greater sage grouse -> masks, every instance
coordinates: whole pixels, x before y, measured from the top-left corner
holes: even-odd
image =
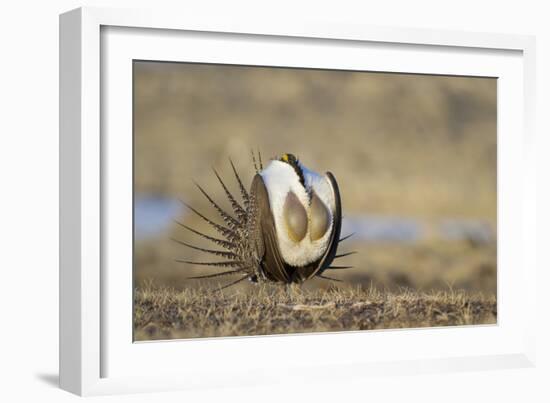
[[[177,259],[183,263],[220,268],[220,272],[188,278],[199,279],[232,276],[237,276],[222,289],[247,279],[253,282],[301,283],[314,277],[340,281],[324,275],[326,270],[351,268],[347,266],[331,266],[334,259],[350,255],[354,252],[337,255],[338,243],[349,237],[340,239],[342,218],[340,193],[335,177],[329,171],[323,176],[308,169],[293,154],[283,154],[280,158],[271,160],[264,170],[260,154],[257,165],[253,154],[255,173],[249,192],[245,187],[231,160],[229,160],[241,193],[242,204],[232,195],[218,173],[214,172],[233,210],[231,214],[222,209],[200,185],[195,185],[217,211],[224,223],[220,225],[185,203],[186,207],[202,219],[220,234],[221,238],[212,237],[182,223],[178,222],[185,229],[216,244],[225,250],[204,249],[179,240],[175,241],[196,250],[223,258],[218,261],[203,261],[199,262]]]

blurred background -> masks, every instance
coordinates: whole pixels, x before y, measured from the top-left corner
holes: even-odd
[[[249,150],[260,150],[265,161],[286,152],[294,153],[309,168],[318,172],[330,171],[337,177],[342,197],[344,218],[343,235],[356,234],[340,246],[342,252],[355,250],[359,253],[339,260],[338,264],[354,265],[352,270],[331,272],[331,276],[344,280],[338,287],[361,286],[391,289],[405,287],[421,290],[453,288],[496,295],[496,212],[497,194],[496,79],[422,75],[155,62],[134,62],[134,231],[135,243],[134,278],[136,288],[150,281],[179,289],[209,284],[185,278],[192,275],[215,273],[216,269],[176,263],[174,259],[202,260],[202,254],[170,240],[176,238],[201,247],[213,246],[174,223],[174,218],[201,231],[217,235],[179,203],[181,199],[218,221],[215,212],[193,184],[194,179],[223,206],[230,207],[210,167],[215,167],[235,195],[239,193],[227,158],[232,159],[248,188],[254,172]],[[329,287],[336,283],[318,279],[305,284],[306,288]],[[242,283],[238,287],[245,291],[252,289],[253,285]]]

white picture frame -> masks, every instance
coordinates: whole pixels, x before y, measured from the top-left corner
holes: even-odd
[[[81,8],[60,16],[60,386],[79,395],[106,394],[294,381],[291,374],[301,368],[300,381],[388,374],[527,367],[534,365],[535,359],[535,282],[534,245],[526,234],[535,233],[533,138],[534,68],[534,38],[528,36],[342,25],[323,22],[280,21],[235,19],[219,21],[152,11]],[[127,64],[134,58],[144,60],[204,61],[225,63],[359,69],[437,74],[481,75],[499,77],[498,112],[498,186],[499,194],[498,217],[498,325],[491,326],[352,332],[310,335],[268,336],[145,343],[131,342],[131,282],[128,278],[131,218],[127,203],[132,184],[127,178],[132,156],[128,145],[131,81]],[[316,354],[322,344],[327,354]]]

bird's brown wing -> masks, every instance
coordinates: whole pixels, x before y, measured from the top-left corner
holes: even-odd
[[[331,184],[334,193],[335,203],[334,218],[333,225],[333,230],[327,251],[321,263],[321,271],[324,271],[331,264],[335,257],[337,250],[341,233],[342,217],[342,212],[341,199],[338,185],[336,180],[334,176],[331,172],[327,172],[326,174]]]
[[[268,193],[262,178],[259,174],[256,174],[253,180],[250,193],[251,198],[253,201],[253,228],[251,232],[253,234],[255,249],[255,254],[260,262],[261,268],[265,276],[272,281],[289,283],[289,278],[284,261],[280,253],[274,219],[271,211]]]

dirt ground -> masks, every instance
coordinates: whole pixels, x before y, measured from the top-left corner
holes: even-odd
[[[138,290],[135,295],[134,337],[135,341],[184,338],[323,332],[335,332],[347,330],[361,330],[485,324],[495,324],[497,316],[496,301],[494,297],[449,290],[440,292],[424,293],[407,290],[392,292],[380,292],[373,289],[331,287],[325,290],[308,291],[293,287],[258,285],[252,293],[207,289],[189,289],[184,291],[150,286]]]

